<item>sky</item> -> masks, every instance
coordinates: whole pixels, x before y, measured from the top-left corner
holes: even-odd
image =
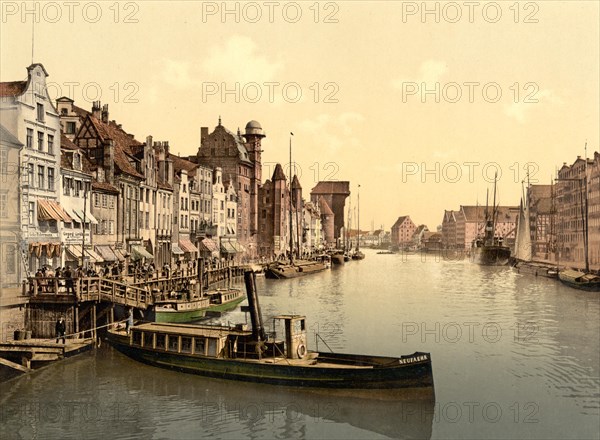
[[[483,204],[497,174],[498,203],[518,206],[524,180],[548,185],[559,167],[587,153],[590,158],[599,148],[600,124],[599,81],[600,1],[476,2],[193,2],[66,2],[30,3],[3,1],[0,34],[0,81],[25,80],[27,65],[41,62],[48,72],[50,97],[69,96],[78,106],[89,109],[95,99],[109,105],[110,116],[142,142],[148,135],[170,143],[173,152],[185,156],[197,153],[202,126],[214,129],[220,116],[225,126],[234,132],[251,120],[259,121],[267,135],[263,142],[263,178],[270,177],[277,162],[287,165],[291,138],[293,159],[306,195],[318,180],[350,180],[354,208],[360,184],[360,228],[390,228],[400,215],[410,215],[414,222],[433,229],[442,222],[444,210],[459,209],[459,205]]]

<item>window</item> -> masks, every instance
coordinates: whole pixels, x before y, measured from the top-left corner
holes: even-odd
[[[75,122],[66,122],[66,134],[75,134],[76,125]]]
[[[110,209],[114,209],[115,201],[115,197],[113,196],[107,196],[108,198],[109,203],[109,207]]]
[[[110,234],[114,234],[114,222],[115,221],[111,220],[109,222],[109,228],[108,233]]]
[[[149,214],[147,211],[145,214],[145,228],[148,229],[149,229]]]
[[[50,167],[47,169],[48,185],[48,190],[54,191],[54,179],[55,177],[54,170],[55,172],[54,168]]]
[[[81,170],[81,158],[79,154],[78,153],[74,153],[73,156],[73,168],[77,170]]]
[[[48,147],[48,152],[49,154],[53,154],[53,148],[54,136],[49,134],[47,137]]]
[[[5,251],[6,259],[6,266],[5,266],[7,275],[8,274],[15,274],[16,272],[16,246],[9,243],[6,247],[6,253]]]
[[[44,122],[45,118],[44,117],[45,115],[44,108],[43,104],[39,103],[37,103],[37,120],[41,122]]]
[[[8,150],[4,148],[0,149],[0,173],[5,176],[7,175],[8,171]]]
[[[1,194],[0,192],[0,218],[6,218],[8,217],[7,194],[6,192],[2,192]]]
[[[94,197],[94,207],[100,207],[100,199],[99,194],[94,194],[93,199]]]
[[[27,181],[30,186],[34,187],[34,165],[30,163],[28,165],[28,172]]]
[[[42,166],[38,165],[38,188],[40,189],[44,189],[45,185],[44,184],[44,177],[45,173],[44,166]]]
[[[76,182],[75,180],[75,185],[74,194],[72,194],[76,197],[79,197],[82,190],[82,182],[78,180]]]
[[[38,140],[38,149],[39,151],[43,151],[44,141],[44,133],[39,131],[37,132]]]
[[[107,208],[107,196],[106,194],[102,194],[101,199],[102,208]]]
[[[149,203],[150,199],[150,191],[148,188],[146,191],[146,203]]]
[[[29,202],[28,216],[28,220],[30,225],[33,225],[35,220],[35,202]]]
[[[29,128],[27,128],[26,135],[26,144],[27,148],[33,148],[33,129]]]

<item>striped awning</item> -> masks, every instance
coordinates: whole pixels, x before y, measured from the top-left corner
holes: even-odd
[[[104,245],[98,245],[94,248],[98,253],[102,257],[104,261],[111,262],[118,261],[119,259],[111,247],[112,246]]]
[[[219,248],[218,246],[212,239],[208,238],[204,238],[199,244],[199,249],[202,251],[213,253],[214,252],[219,252]]]
[[[198,252],[198,249],[189,239],[183,238],[179,240],[179,247],[185,252],[191,253],[194,252]]]
[[[120,261],[124,261],[129,254],[123,249],[111,247],[112,250],[116,256],[119,260]]]
[[[98,223],[97,219],[93,216],[89,210],[86,210],[85,215],[85,223],[98,224]],[[84,211],[81,209],[73,209],[74,212],[81,221],[82,223],[84,220]]]
[[[66,223],[72,223],[73,220],[57,202],[50,200],[42,199],[38,199],[38,220],[47,221],[51,220],[62,221]]]
[[[73,258],[70,261],[74,260],[77,261],[81,258],[81,246],[73,245],[69,245],[66,249],[68,254]],[[90,259],[90,261],[96,263],[100,263],[105,260],[92,249],[85,247],[85,257]]]
[[[150,259],[154,259],[153,255],[148,252],[143,246],[132,246],[131,259],[135,261],[139,260],[143,258]]]
[[[221,252],[230,254],[234,254],[238,252],[237,251],[231,242],[227,241],[222,241],[221,244]]]
[[[184,251],[176,244],[172,244],[172,253],[178,255],[183,255],[184,253]]]

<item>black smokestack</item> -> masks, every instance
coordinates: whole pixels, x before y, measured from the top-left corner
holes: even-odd
[[[256,289],[255,274],[251,269],[244,272],[244,279],[246,287],[251,317],[253,338],[258,342],[266,340],[262,318]]]

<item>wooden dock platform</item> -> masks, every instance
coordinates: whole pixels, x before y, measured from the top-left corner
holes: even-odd
[[[23,372],[29,372],[36,367],[44,365],[50,362],[59,360],[70,357],[92,348],[96,342],[91,338],[85,339],[67,339],[65,343],[44,339],[32,339],[4,342],[0,343],[0,364],[13,369]]]

